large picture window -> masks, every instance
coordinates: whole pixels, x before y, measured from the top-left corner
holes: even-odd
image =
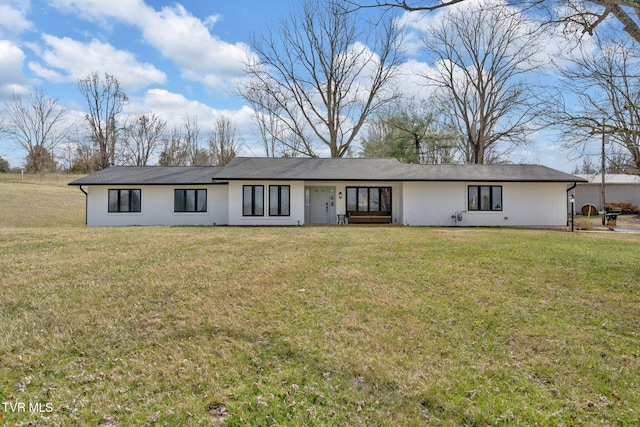
[[[269,216],[290,216],[290,185],[269,185]]]
[[[243,188],[243,216],[264,216],[264,185],[245,185]]]
[[[503,211],[502,186],[468,186],[468,211]]]
[[[174,189],[174,212],[207,212],[207,189]]]
[[[108,212],[114,213],[135,212],[141,212],[141,189],[110,189],[108,192]]]
[[[380,211],[391,212],[391,187],[346,187],[347,201],[347,211]]]

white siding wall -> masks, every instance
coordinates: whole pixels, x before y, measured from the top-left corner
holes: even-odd
[[[237,181],[229,183],[228,210],[229,225],[300,225],[304,224],[304,183],[299,181]],[[264,185],[264,216],[243,216],[243,185]],[[290,216],[269,216],[269,185],[290,185]]]
[[[559,227],[566,226],[567,218],[567,196],[565,183],[484,183],[408,182],[403,185],[404,225],[443,226],[453,226],[456,222],[450,217],[456,212],[462,212],[462,221],[456,225],[463,226],[524,226]],[[467,189],[468,185],[501,185],[503,190],[503,210],[498,212],[467,212]]]
[[[85,187],[87,192],[88,226],[155,225],[304,225],[304,195],[305,181],[237,181],[224,185],[196,186],[93,186]],[[451,226],[455,224],[451,216],[456,212],[463,212],[463,220],[456,225],[463,226],[526,226],[559,227],[565,226],[567,221],[567,183],[512,183],[414,182],[395,183],[373,182],[306,182],[310,186],[330,186],[336,188],[336,214],[344,214],[346,206],[346,186],[392,186],[393,223],[422,226]],[[503,212],[467,212],[467,189],[468,185],[503,185]],[[207,188],[207,213],[175,213],[173,209],[175,188]],[[141,189],[142,213],[108,213],[108,189],[125,189]],[[264,185],[264,217],[242,216],[242,185]],[[291,215],[285,217],[269,216],[268,205],[269,185],[290,185]],[[343,195],[342,200],[337,197],[341,191]]]
[[[405,182],[403,186],[403,225],[413,225],[446,226],[455,225],[451,216],[454,212],[465,210],[466,200],[466,186],[461,183],[456,183],[440,182],[436,183],[412,182]]]
[[[87,225],[92,226],[158,225],[222,225],[228,223],[228,211],[227,207],[228,191],[228,185],[190,186],[166,186],[162,185],[142,186],[89,186],[87,190]],[[207,189],[207,213],[174,213],[174,189]],[[141,213],[108,213],[108,189],[141,189]]]

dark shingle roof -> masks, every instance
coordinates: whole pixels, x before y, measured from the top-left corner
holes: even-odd
[[[582,178],[540,165],[472,165],[468,164],[448,165],[426,165],[404,164],[395,159],[278,158],[236,158],[225,167],[199,167],[115,166],[74,181],[68,185],[188,185],[221,184],[231,180],[356,181],[455,181],[478,182],[587,182]]]
[[[381,176],[395,175],[395,171],[404,165],[395,159],[356,159],[334,158],[236,158],[217,172],[216,179],[233,180],[255,180],[259,179],[266,180],[374,180]]]
[[[395,159],[350,159],[286,158],[237,158],[225,167],[217,170],[215,180],[293,180],[320,181],[329,180],[352,181],[479,181],[548,182],[583,182],[582,178],[539,165],[482,165],[468,164],[446,165],[426,165],[404,164]]]
[[[403,165],[408,168],[404,180],[413,181],[461,181],[506,182],[582,182],[581,178],[545,166],[521,164],[454,164],[452,165]]]
[[[69,185],[193,185],[212,184],[212,176],[219,167],[187,167],[135,166],[113,166],[69,183]]]

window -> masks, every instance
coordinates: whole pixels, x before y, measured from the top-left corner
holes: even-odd
[[[503,204],[502,199],[502,186],[468,186],[468,211],[502,211]]]
[[[347,207],[346,210],[349,211],[356,211],[357,209],[357,188],[351,187],[347,187],[346,192]]]
[[[133,190],[127,189],[110,189],[108,192],[108,212],[141,212],[141,190],[137,189]]]
[[[207,191],[204,189],[174,189],[174,212],[207,212]]]
[[[347,211],[380,211],[391,212],[391,187],[347,187],[346,190],[347,201],[346,199]]]
[[[245,185],[243,188],[243,216],[264,216],[264,185]]]
[[[290,185],[270,185],[269,188],[269,216],[290,216]]]

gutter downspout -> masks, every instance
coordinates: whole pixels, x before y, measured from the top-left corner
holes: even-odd
[[[85,194],[85,227],[88,223],[88,194],[82,187],[82,185],[79,185],[79,189]]]
[[[568,201],[569,197],[569,191],[573,190],[577,186],[577,182],[573,182],[573,186],[569,187],[566,191],[567,195],[565,199],[566,200]],[[566,225],[568,228],[569,224],[569,217],[568,219],[569,213],[569,208],[567,204],[567,215],[566,213],[567,221]]]

